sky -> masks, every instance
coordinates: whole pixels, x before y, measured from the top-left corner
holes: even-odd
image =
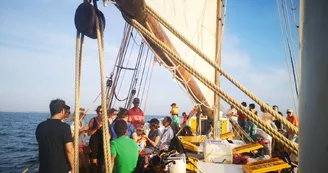
[[[58,2],[54,0],[37,0],[33,1],[5,1],[0,4],[0,111],[21,112],[48,112],[50,100],[57,98],[63,99],[73,108],[75,101],[75,40],[76,30],[74,24],[74,13],[81,1],[75,0]],[[284,113],[287,108],[295,109],[289,79],[276,4],[276,0],[252,0],[252,3],[241,0],[228,1],[227,8],[227,19],[225,24],[222,60],[222,68],[253,93],[264,101],[272,105],[277,104]],[[170,103],[177,102],[182,111],[189,111],[193,106],[187,94],[173,81],[173,75],[161,66],[155,64],[145,114],[150,115],[167,115],[170,110]],[[100,102],[99,98],[95,104],[91,104],[100,91],[100,80],[99,61],[96,40],[86,39],[83,59],[81,89],[81,106],[86,108],[90,106],[94,109]],[[106,18],[105,41],[105,72],[108,77],[111,72],[122,37],[125,22],[119,12],[113,5],[109,5],[105,8],[99,5]],[[222,77],[221,88],[237,100],[249,103],[255,103],[244,94]],[[124,83],[122,91],[119,95],[120,98],[126,97],[123,92],[128,83]],[[227,109],[228,105],[223,102],[223,106]]]

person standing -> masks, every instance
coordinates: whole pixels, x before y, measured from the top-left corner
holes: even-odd
[[[39,170],[40,173],[63,173],[74,172],[74,154],[73,141],[70,126],[67,124],[60,121],[65,118],[65,101],[58,99],[51,101],[49,106],[50,110],[51,118],[44,121],[39,124],[38,125],[35,133],[39,148],[39,161],[40,165]]]
[[[171,110],[170,112],[172,116],[172,127],[174,131],[174,133],[177,133],[179,129],[179,126],[180,122],[179,124],[178,112],[179,108],[176,103],[172,103],[171,106]]]
[[[139,126],[137,125],[139,124],[143,125],[145,122],[144,117],[144,113],[139,107],[140,103],[140,99],[138,98],[134,98],[133,103],[134,106],[130,109],[128,111],[128,116],[129,114],[128,121],[129,122],[135,126]]]
[[[237,111],[238,118],[237,118],[239,126],[245,131],[246,131],[246,122],[248,118],[240,111]],[[240,103],[245,107],[247,107],[247,103],[245,102]]]
[[[114,126],[115,133],[116,133],[118,138],[110,142],[111,150],[111,158],[113,169],[113,173],[132,173],[134,172],[137,165],[138,157],[139,153],[137,143],[133,140],[129,138],[126,134],[128,132],[128,128],[127,123],[125,120],[117,120]]]
[[[293,110],[289,109],[287,109],[286,114],[287,112],[287,117],[286,119],[297,128],[298,128],[298,118],[294,115]],[[295,142],[296,138],[297,138],[296,135],[291,129],[287,128],[287,138],[293,142]]]

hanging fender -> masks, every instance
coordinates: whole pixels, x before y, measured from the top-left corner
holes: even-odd
[[[97,39],[96,24],[96,17],[98,17],[100,23],[100,27],[103,32],[105,28],[105,17],[101,11],[97,9],[92,5],[90,3],[84,2],[85,3],[81,3],[76,10],[74,20],[76,29],[80,32],[88,37],[93,39]]]

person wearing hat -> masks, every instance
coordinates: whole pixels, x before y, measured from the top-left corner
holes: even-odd
[[[172,116],[172,123],[175,133],[178,131],[180,122],[179,121],[178,114],[178,110],[179,108],[176,103],[172,103],[171,106],[171,110],[170,112]]]
[[[129,116],[128,121],[129,122],[135,126],[139,125],[137,124],[141,124],[143,125],[145,121],[144,118],[144,113],[139,107],[140,103],[140,99],[138,98],[134,98],[133,101],[133,107],[130,109],[128,111]]]
[[[148,154],[148,153],[152,153],[158,149],[159,148],[159,144],[160,140],[161,132],[159,129],[160,125],[159,125],[160,123],[158,119],[154,118],[149,121],[148,121],[150,129],[148,136],[145,135],[144,137],[145,137],[147,141],[146,142],[146,146],[144,150],[143,151]]]
[[[298,119],[294,114],[292,109],[287,109],[286,114],[287,112],[287,118],[286,116],[287,121],[288,121],[296,127],[298,128]],[[293,142],[296,140],[296,137],[295,132],[294,134],[292,130],[287,128],[287,138]]]

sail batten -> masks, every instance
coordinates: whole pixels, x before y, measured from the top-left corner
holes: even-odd
[[[215,59],[216,43],[216,20],[217,0],[200,0],[196,1],[170,0],[146,0],[147,5],[153,9],[163,18],[179,32],[181,33],[198,48],[211,58]],[[180,40],[173,35],[169,30],[162,26],[165,33],[172,43],[180,57],[194,67],[211,81],[215,83],[215,69],[206,62]],[[195,79],[198,86],[204,96],[205,96],[208,106],[212,107],[214,103],[214,93],[199,81]]]

